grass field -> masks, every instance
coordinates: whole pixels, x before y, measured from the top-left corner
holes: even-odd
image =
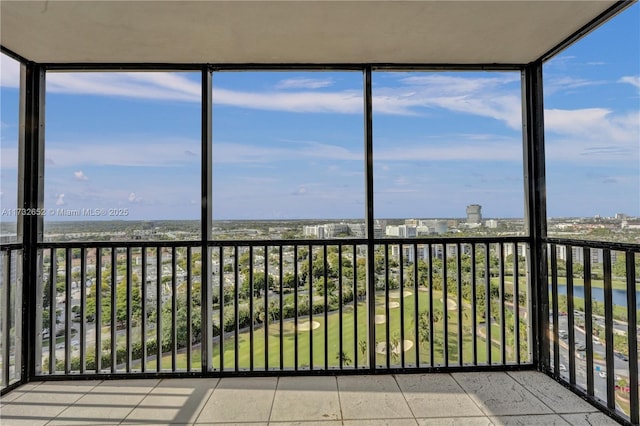
[[[345,368],[368,367],[367,340],[367,312],[365,302],[359,302],[355,316],[353,304],[343,307],[342,315],[337,311],[319,314],[298,318],[298,331],[292,318],[283,321],[283,332],[281,336],[279,321],[270,325],[266,334],[263,326],[253,330],[253,349],[251,345],[250,331],[246,330],[239,334],[237,342],[233,334],[224,339],[222,346],[217,341],[213,345],[212,367],[220,370],[220,352],[223,347],[224,370],[236,369],[236,353],[238,370],[251,369],[264,370],[267,361],[269,369],[280,370],[280,347],[282,343],[283,365],[284,369],[293,369],[296,365],[296,335],[297,339],[297,368],[304,369],[340,368],[340,341],[342,340],[343,364]],[[428,366],[431,362],[429,342],[416,342],[416,324],[414,320],[416,295],[418,299],[418,313],[428,309],[429,299],[428,293],[420,291],[417,295],[406,289],[402,307],[391,307],[401,303],[398,292],[391,292],[397,298],[390,298],[388,322],[377,324],[375,331],[376,346],[384,353],[376,353],[376,365],[387,366],[387,356],[384,352],[387,342],[387,327],[389,332],[389,367],[398,367],[402,365],[402,354],[400,341],[403,337],[409,350],[404,351],[404,365],[415,365],[418,356],[421,365]],[[451,310],[448,319],[448,360],[450,365],[458,365],[458,343],[462,341],[462,364],[473,363],[473,342],[471,308],[463,302],[462,309],[462,337],[458,337],[458,309]],[[435,365],[444,365],[444,317],[434,324],[434,348],[433,361]],[[501,350],[496,344],[500,338],[498,325],[492,325],[492,360],[500,362]],[[487,344],[484,338],[478,335],[476,339],[477,363],[482,364],[486,363]],[[385,317],[385,294],[377,294],[376,299],[376,315],[379,320]],[[433,299],[434,311],[443,310],[442,292],[434,292]],[[200,368],[201,356],[198,346],[192,352],[192,368]],[[186,353],[181,350],[176,359],[176,368],[186,369]],[[163,368],[171,368],[171,355],[163,357]],[[514,351],[510,348],[507,352],[507,362],[515,359]],[[404,312],[404,336],[401,335],[401,312]],[[304,329],[311,321],[318,327],[309,331]],[[265,348],[268,344],[268,358],[265,360]],[[456,295],[449,295],[451,300],[456,301]],[[340,318],[342,318],[342,336],[340,332]],[[150,362],[151,369],[155,362]]]

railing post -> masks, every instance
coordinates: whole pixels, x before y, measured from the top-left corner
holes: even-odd
[[[212,347],[212,336],[211,297],[210,295],[211,281],[210,263],[211,259],[208,241],[211,237],[212,208],[212,155],[212,74],[205,65],[202,69],[201,106],[201,234],[201,344],[201,358],[202,372],[206,373],[211,369]],[[220,332],[221,341],[224,333]]]
[[[373,194],[373,148],[372,105],[372,70],[371,66],[366,66],[364,72],[364,124],[365,146],[365,188],[366,194],[365,198],[366,212],[367,244],[367,317],[368,341],[369,369],[374,370],[376,362],[375,340],[375,271],[373,259],[375,250]]]
[[[637,314],[635,309],[637,305],[636,296],[636,281],[635,256],[633,251],[627,251],[625,254],[626,258],[627,310],[628,314],[627,323],[627,334],[628,338],[629,362],[630,408],[629,415],[632,423],[636,424],[640,423],[640,412],[638,393],[638,345]]]
[[[533,327],[532,334],[534,341],[532,347],[533,362],[540,371],[549,368],[549,356],[548,319],[549,303],[547,277],[546,248],[545,239],[547,235],[545,155],[544,146],[544,120],[542,62],[537,61],[524,66],[522,73],[522,98],[524,158],[525,207],[525,221],[528,227],[530,246],[531,295],[530,312],[530,323]]]
[[[45,77],[44,69],[39,65],[31,63],[21,65],[20,111],[18,207],[30,210],[43,209],[44,141],[44,99]],[[40,311],[37,309],[38,291],[41,287],[39,258],[37,245],[42,241],[43,215],[18,215],[17,233],[23,244],[22,299],[22,350],[21,382],[29,382],[36,374],[36,337],[42,322],[37,320]]]

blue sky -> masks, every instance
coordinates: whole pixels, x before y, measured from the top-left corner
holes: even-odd
[[[213,209],[214,219],[364,218],[363,78],[361,72],[220,72],[213,75]],[[47,77],[45,208],[127,208],[130,214],[123,219],[199,219],[200,210],[200,73],[49,73]],[[374,115],[374,205],[376,217],[464,217],[467,204],[482,204],[484,217],[524,217],[520,77],[518,72],[435,72],[405,73],[375,72],[373,77]],[[640,5],[636,5],[544,65],[548,203],[548,216],[610,216],[618,212],[640,216]],[[1,80],[1,208],[14,208],[17,170],[17,64],[3,55]]]

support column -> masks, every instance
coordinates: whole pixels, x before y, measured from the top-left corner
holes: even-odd
[[[374,371],[376,362],[375,341],[375,278],[374,261],[373,263],[375,249],[374,236],[374,211],[373,172],[372,97],[372,70],[371,66],[367,66],[364,71],[364,116],[365,124],[364,128],[365,142],[365,188],[366,194],[365,201],[366,209],[367,255],[367,319],[368,341],[369,369]]]
[[[201,228],[201,327],[202,331],[201,336],[201,358],[202,374],[206,373],[211,369],[212,349],[212,313],[210,292],[211,288],[211,270],[210,265],[211,257],[207,241],[211,238],[212,208],[212,114],[212,75],[207,66],[202,68],[201,107]]]
[[[533,362],[540,371],[550,366],[549,327],[549,302],[547,278],[547,252],[544,240],[547,236],[545,155],[544,146],[544,117],[543,94],[542,61],[536,61],[525,66],[522,71],[523,137],[525,200],[525,222],[528,228],[529,238],[531,285],[530,318],[532,329],[532,346]]]
[[[30,211],[44,208],[43,184],[44,174],[44,103],[45,73],[41,66],[33,63],[21,64],[19,155],[18,190],[18,207]],[[38,294],[42,289],[38,275],[42,268],[38,252],[38,244],[42,242],[43,226],[43,215],[18,215],[17,232],[23,246],[22,300],[22,332],[21,349],[22,353],[21,382],[27,382],[33,379],[37,371],[36,366],[40,359],[40,355],[37,351],[37,338],[41,328],[41,310],[37,307]]]

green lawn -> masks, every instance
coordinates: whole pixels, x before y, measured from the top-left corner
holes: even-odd
[[[298,368],[307,369],[312,363],[314,369],[325,369],[325,329],[327,333],[327,368],[339,368],[340,336],[340,314],[338,310],[327,314],[326,322],[324,313],[313,315],[312,321],[317,322],[319,327],[311,331],[297,330]],[[368,356],[360,351],[359,341],[367,341],[367,315],[366,304],[362,302],[357,305],[357,319],[352,304],[342,308],[342,338],[343,350],[349,368],[368,366]],[[280,343],[282,338],[283,352],[283,366],[291,370],[295,365],[296,330],[293,319],[284,320],[282,337],[279,323],[272,323],[268,329],[268,369],[280,369]],[[419,352],[420,364],[430,365],[429,342],[416,345],[415,338],[414,305],[416,294],[404,297],[404,339],[412,342],[413,346],[404,353],[405,365],[416,365],[416,348]],[[472,326],[470,307],[463,303],[462,323],[463,327],[462,342],[463,363],[473,363]],[[451,310],[448,321],[448,360],[451,365],[458,365],[458,310]],[[253,335],[253,369],[265,370],[265,328],[255,328]],[[251,364],[250,334],[248,330],[240,333],[237,344],[238,369],[249,369]],[[434,324],[434,364],[444,364],[443,344],[444,338],[444,318]],[[389,312],[389,331],[391,346],[400,340],[401,308],[391,308]],[[235,370],[235,339],[232,335],[224,340],[224,370]],[[486,363],[486,341],[479,335],[476,341],[478,364]],[[376,324],[375,341],[383,347],[386,343],[387,323]],[[420,291],[418,295],[418,312],[428,310],[428,293]],[[217,341],[213,346],[212,367],[220,369],[220,345]],[[385,315],[384,293],[376,295],[376,315]],[[183,349],[177,356],[176,363],[178,369],[186,369],[186,353]],[[192,352],[192,368],[200,368],[200,350],[196,347]],[[441,292],[434,292],[434,310],[443,308]],[[401,355],[395,354],[389,356],[390,367],[401,366]],[[492,346],[492,360],[500,360],[500,351],[495,342]],[[386,366],[387,358],[385,354],[376,354],[377,365]],[[163,368],[171,368],[171,355],[163,357]],[[298,324],[308,323],[309,315],[298,318]],[[514,350],[508,350],[507,361],[514,361]],[[492,340],[499,341],[499,331],[493,331]],[[399,299],[390,298],[390,302],[400,303]],[[311,341],[313,345],[313,359],[311,359]],[[149,366],[153,369],[155,362],[150,361]],[[449,295],[452,300],[456,300],[456,295]],[[358,334],[355,338],[356,322]]]
[[[612,278],[612,289],[617,290],[626,290],[627,286],[626,281],[620,279]],[[513,276],[505,273],[505,288],[507,293],[513,292],[512,288]],[[591,279],[591,288],[604,288],[604,280],[600,279]],[[519,284],[520,286],[520,291],[522,292],[526,289],[527,279],[526,277],[520,276]],[[573,284],[577,287],[584,287],[584,280],[581,278],[573,278]],[[558,276],[558,285],[566,285],[566,277]],[[500,280],[500,277],[491,277],[491,284],[499,284]]]

